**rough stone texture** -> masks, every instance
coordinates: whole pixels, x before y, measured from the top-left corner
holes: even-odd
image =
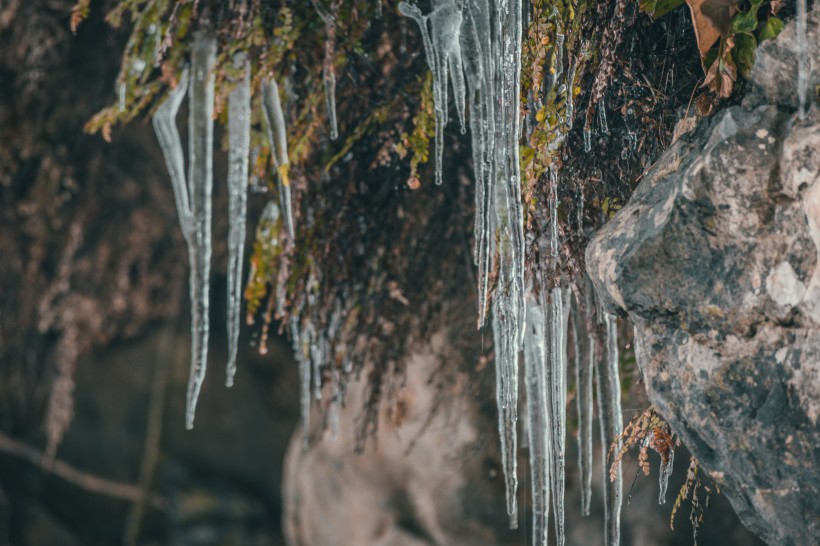
[[[804,123],[794,116],[794,85],[795,69],[785,69],[794,53],[793,30],[787,29],[777,43],[762,48],[755,83],[758,90],[740,107],[730,107],[672,146],[649,170],[628,204],[595,235],[587,250],[587,269],[607,309],[627,314],[635,326],[636,352],[649,397],[715,480],[720,483],[744,523],[771,544],[811,544],[820,536],[820,427],[820,151],[820,111],[815,103]],[[812,89],[820,78],[820,40],[809,38],[810,56],[813,60]],[[820,6],[812,14],[819,20]]]

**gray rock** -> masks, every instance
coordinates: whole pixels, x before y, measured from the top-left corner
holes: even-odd
[[[729,498],[744,524],[772,544],[811,544],[820,534],[820,301],[820,111],[815,105],[804,123],[774,104],[794,107],[794,84],[779,83],[772,78],[794,78],[794,69],[772,68],[776,62],[788,64],[792,31],[788,28],[776,42],[761,49],[754,77],[770,103],[751,110],[732,106],[668,149],[645,176],[628,204],[595,235],[586,252],[587,269],[607,309],[627,315],[635,326],[636,354],[650,398]],[[818,80],[818,39],[813,39],[814,81]]]
[[[752,79],[756,89],[769,103],[792,107],[797,107],[798,102],[796,74],[798,65],[796,33],[795,24],[788,24],[776,39],[762,42],[756,51]],[[808,19],[807,36],[808,55],[812,73],[817,74],[820,70],[820,14],[820,5],[816,1],[811,15]],[[812,88],[820,82],[814,77]]]

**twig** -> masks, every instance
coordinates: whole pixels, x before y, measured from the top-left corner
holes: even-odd
[[[107,479],[77,469],[63,461],[49,458],[42,452],[10,437],[0,432],[0,451],[24,460],[48,473],[53,474],[81,488],[101,495],[129,501],[136,501],[142,497],[142,490],[136,485]],[[166,510],[168,505],[167,499],[158,495],[152,495],[147,498],[147,504],[158,510]]]
[[[140,526],[159,457],[163,419],[170,364],[169,349],[173,336],[173,329],[167,325],[160,337],[155,362],[149,405],[143,453],[140,469],[139,480],[140,498],[130,507],[127,517],[123,537],[123,544],[127,546],[135,545],[139,536]]]

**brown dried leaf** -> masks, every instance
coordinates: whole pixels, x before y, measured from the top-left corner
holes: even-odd
[[[699,51],[702,59],[721,36],[727,36],[732,16],[737,12],[737,0],[686,0],[691,13]]]

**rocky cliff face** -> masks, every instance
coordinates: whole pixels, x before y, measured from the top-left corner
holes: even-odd
[[[587,251],[587,269],[608,310],[627,315],[635,326],[636,352],[649,397],[728,496],[744,524],[772,544],[810,544],[820,535],[820,452],[820,174],[820,110],[815,102],[804,121],[795,115],[796,42],[793,24],[776,41],[760,47],[753,79],[756,87],[741,106],[728,108],[670,147],[647,173],[628,204],[596,234]],[[820,6],[815,6],[809,25],[810,89],[820,81]]]

